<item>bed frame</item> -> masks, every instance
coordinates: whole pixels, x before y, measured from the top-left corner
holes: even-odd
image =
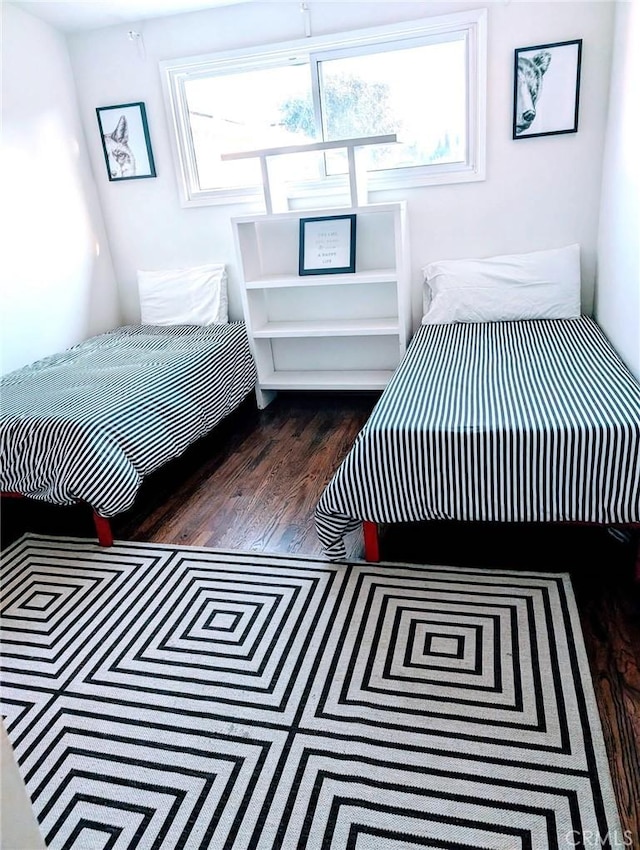
[[[372,563],[378,563],[380,560],[380,550],[379,541],[378,524],[371,521],[363,521],[362,526],[363,531],[364,551],[365,561]],[[636,532],[637,539],[636,544],[636,552],[634,572],[634,577],[636,582],[640,583],[640,523],[635,523],[627,525],[614,527]],[[589,525],[589,527],[600,527],[593,525]],[[579,523],[565,523],[575,525]]]
[[[114,539],[112,530],[110,520],[101,516],[94,510],[92,510],[94,525],[99,545],[105,547],[109,547],[113,545]],[[22,494],[13,492],[0,492],[0,497],[13,498],[28,498]]]

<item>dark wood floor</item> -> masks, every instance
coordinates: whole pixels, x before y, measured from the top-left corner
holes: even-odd
[[[113,521],[115,538],[164,543],[322,555],[313,524],[313,509],[322,490],[369,415],[376,395],[282,394],[264,411],[258,412],[251,401],[212,434],[146,481],[133,509]],[[633,545],[617,540],[605,530],[580,527],[496,526],[433,522],[426,525],[384,528],[381,537],[382,559],[417,563],[570,572],[578,605],[624,830],[629,830],[635,848],[640,848],[640,587],[633,581]],[[26,531],[94,537],[91,517],[86,507],[58,508],[25,501],[4,500],[2,506],[2,546],[7,545]],[[356,533],[348,538],[348,556],[358,560],[363,554],[361,539]]]

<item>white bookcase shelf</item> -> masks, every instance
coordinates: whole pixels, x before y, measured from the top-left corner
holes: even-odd
[[[351,274],[309,275],[302,277],[297,274],[293,275],[265,275],[260,278],[245,281],[244,285],[246,289],[263,289],[288,287],[305,285],[306,286],[350,285],[356,283],[377,283],[397,280],[397,269],[386,269],[358,272]]]
[[[233,218],[232,223],[241,274],[241,290],[246,323],[258,371],[258,406],[265,407],[277,390],[377,390],[385,387],[406,350],[410,319],[409,290],[409,253],[405,202],[358,207],[268,214]],[[348,274],[298,275],[300,218],[338,214],[356,214],[356,271]]]
[[[387,318],[354,320],[350,319],[318,320],[270,321],[261,326],[256,326],[253,331],[254,338],[325,336],[395,335],[400,334],[400,327],[397,316]]]
[[[394,370],[362,370],[352,371],[344,370],[282,371],[265,373],[261,386],[265,390],[376,390],[386,386],[392,375]]]

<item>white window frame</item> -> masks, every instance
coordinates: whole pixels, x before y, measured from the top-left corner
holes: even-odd
[[[486,113],[487,9],[478,9],[385,26],[327,36],[314,37],[263,47],[235,50],[161,62],[160,67],[166,107],[171,129],[172,150],[178,179],[181,205],[186,207],[219,204],[256,203],[262,199],[262,186],[226,189],[203,189],[199,188],[195,152],[192,142],[185,86],[186,81],[208,76],[291,64],[310,63],[311,67],[337,50],[347,50],[353,55],[365,52],[370,47],[419,39],[438,42],[455,33],[465,40],[467,47],[467,162],[401,168],[371,173],[369,180],[369,191],[409,188],[484,180],[486,167]],[[328,177],[316,183],[309,182],[288,188],[290,197],[309,197],[316,193],[326,197],[343,185],[341,178]],[[312,86],[317,89],[316,74],[312,74]],[[312,89],[316,109],[318,93]]]

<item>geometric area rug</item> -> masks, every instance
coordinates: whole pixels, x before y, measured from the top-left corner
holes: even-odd
[[[2,694],[4,722],[48,848],[112,850],[274,850],[287,847],[320,850],[488,850],[514,850],[625,845],[615,805],[597,709],[572,589],[568,575],[384,563],[336,563],[307,557],[122,542],[105,549],[88,540],[25,535],[2,555]]]

